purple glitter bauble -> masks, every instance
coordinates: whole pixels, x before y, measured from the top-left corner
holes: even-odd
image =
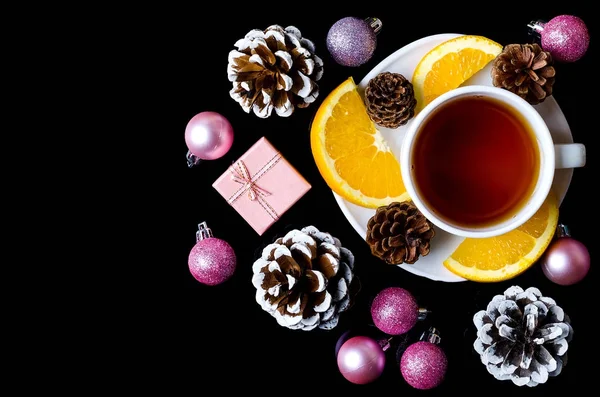
[[[217,285],[229,279],[234,273],[236,266],[236,256],[232,247],[226,241],[213,237],[199,240],[192,249],[189,255],[188,262],[189,268],[191,273],[197,281],[207,285]]]
[[[367,21],[354,17],[346,17],[336,22],[329,30],[326,41],[327,47],[334,60],[341,65],[354,67],[359,66],[367,62],[372,56],[375,50],[377,43],[376,34]]]
[[[390,287],[381,291],[375,298],[371,306],[371,314],[375,326],[385,333],[392,335],[398,335],[406,333],[417,323],[419,308],[415,299],[410,292],[402,288],[396,287]]]
[[[544,25],[541,34],[541,45],[544,50],[550,52],[554,59],[561,62],[573,62],[579,60],[586,52],[588,48],[590,39],[587,27],[583,20],[575,16],[569,15],[561,15],[552,19]]]
[[[424,390],[436,387],[443,381],[447,368],[447,359],[445,353],[438,345],[425,341],[421,341],[413,344],[408,347],[403,354],[401,359],[400,368],[402,375],[408,384],[415,388]]]
[[[337,357],[337,363],[341,374],[349,381],[356,384],[365,384],[370,383],[380,377],[384,369],[386,360],[384,351],[378,343],[371,338],[364,336],[355,336],[344,342],[339,351]]]

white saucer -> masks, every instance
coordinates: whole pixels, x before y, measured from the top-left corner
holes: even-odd
[[[386,71],[399,73],[405,76],[408,80],[412,80],[414,69],[422,57],[435,46],[447,40],[462,35],[458,34],[441,34],[423,38],[405,46],[393,53],[368,73],[357,86],[362,96],[367,83],[378,74]],[[414,274],[438,281],[451,282],[467,281],[465,279],[453,274],[443,266],[443,262],[463,240],[463,237],[454,236],[436,227],[436,232],[430,253],[426,256],[422,257],[413,265],[397,265]],[[573,138],[568,123],[562,111],[553,97],[550,97],[535,107],[545,121],[549,128],[555,143],[573,143]],[[349,202],[334,193],[337,202],[347,219],[359,235],[366,238],[366,225],[376,210],[361,207]],[[412,121],[394,130],[378,127],[395,155],[399,158],[401,145],[406,130]],[[556,171],[553,183],[553,189],[561,203],[564,198],[572,178],[573,169],[562,169]],[[487,66],[462,85],[471,85],[476,84],[492,86],[490,71],[491,64]]]

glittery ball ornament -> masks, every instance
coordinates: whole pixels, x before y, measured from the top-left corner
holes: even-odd
[[[382,26],[381,20],[374,18],[363,19],[355,17],[345,17],[334,23],[328,32],[326,42],[328,50],[337,63],[344,66],[357,67],[369,61],[375,51],[377,44],[377,40],[376,36]]]
[[[188,263],[190,271],[194,278],[201,283],[212,286],[222,283],[230,278],[233,274],[236,268],[236,256],[232,247],[225,241],[214,237],[210,228],[208,228],[206,222],[202,222],[196,235],[197,242],[189,254]]]
[[[443,380],[445,376],[447,368],[447,359],[445,353],[437,344],[426,341],[419,341],[409,346],[405,351],[402,356],[400,364],[400,369],[403,377],[408,384],[417,389],[427,390],[437,387]]]
[[[588,30],[586,25],[581,18],[571,15],[560,15],[547,22],[538,20],[531,22],[528,26],[532,32],[540,37],[541,45],[544,50],[550,52],[554,60],[562,62],[573,62],[579,60],[586,52],[588,48],[590,39]]]
[[[385,354],[381,346],[374,339],[364,336],[356,336],[347,340],[341,347],[337,355],[337,362],[340,373],[349,381],[356,384],[368,384],[380,377],[384,369],[386,361]]]
[[[373,321],[376,327],[382,331],[390,335],[399,335],[408,332],[416,323],[419,317],[419,308],[415,299],[411,293],[404,289],[399,287],[390,287],[380,291],[373,301],[371,307],[371,313]]]

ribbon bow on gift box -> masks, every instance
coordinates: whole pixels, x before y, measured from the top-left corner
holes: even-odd
[[[269,214],[273,219],[277,220],[279,217],[275,210],[272,208],[264,198],[272,195],[269,192],[257,185],[257,181],[273,167],[280,159],[281,155],[278,153],[268,162],[252,177],[242,159],[237,161],[229,168],[232,174],[232,180],[242,185],[240,189],[229,198],[228,202],[231,206],[243,193],[248,192],[248,198],[252,201],[258,201],[261,205]]]

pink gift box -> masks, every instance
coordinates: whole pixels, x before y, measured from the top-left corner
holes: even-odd
[[[223,174],[212,185],[227,201],[248,223],[260,236],[312,187],[295,169],[271,144],[266,138],[262,137]]]

